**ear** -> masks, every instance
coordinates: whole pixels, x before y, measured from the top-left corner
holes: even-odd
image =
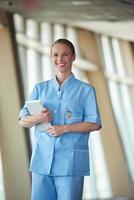
[[[75,61],[76,57],[75,53],[72,58],[72,61]]]

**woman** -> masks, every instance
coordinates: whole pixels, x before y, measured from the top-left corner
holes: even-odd
[[[32,174],[32,200],[81,200],[82,196],[84,176],[90,175],[88,142],[90,132],[101,129],[101,122],[94,88],[88,84],[76,79],[72,72],[72,64],[76,57],[74,46],[69,40],[63,39],[57,39],[51,47],[51,59],[55,66],[56,72],[55,79],[50,80],[39,83],[36,84],[29,98],[31,100],[39,99],[43,102],[44,108],[36,115],[31,116],[26,106],[23,107],[20,112],[20,125],[27,128],[38,125],[38,124],[43,122],[47,123],[50,122],[51,126],[46,131],[40,132],[35,130],[34,134],[36,140],[36,144],[34,147],[30,166],[30,170]]]

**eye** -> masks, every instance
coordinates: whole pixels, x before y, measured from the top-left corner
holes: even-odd
[[[54,56],[52,57],[58,57],[58,54],[56,53],[52,55]]]
[[[69,54],[68,53],[64,53],[63,56],[68,56]]]

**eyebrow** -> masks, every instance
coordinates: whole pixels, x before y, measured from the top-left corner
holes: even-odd
[[[67,53],[73,53],[71,51],[69,52],[62,52],[62,54]],[[60,52],[52,52],[52,54],[58,53]]]

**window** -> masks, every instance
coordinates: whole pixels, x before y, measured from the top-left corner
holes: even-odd
[[[130,174],[133,182],[134,182],[134,168],[133,164],[134,150],[134,133],[133,135],[134,125],[133,123],[134,119],[133,100],[131,97],[132,93],[132,89],[134,86],[134,82],[130,76],[130,71],[134,73],[134,69],[132,65],[131,69],[130,67],[125,67],[125,54],[124,54],[127,49],[122,45],[123,41],[120,41],[114,38],[109,38],[105,36],[102,36],[101,39],[103,52],[105,68],[105,73],[107,80],[111,102],[113,107],[113,109],[119,130],[120,136],[124,149],[125,154],[128,164]]]

